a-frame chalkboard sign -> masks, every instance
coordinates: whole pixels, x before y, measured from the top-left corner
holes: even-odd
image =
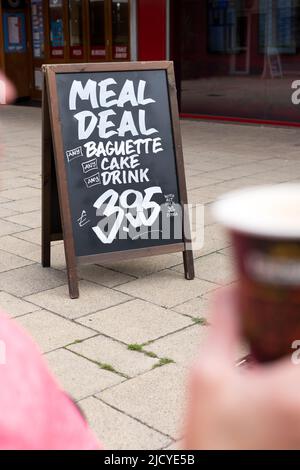
[[[77,270],[79,264],[107,263],[118,260],[177,252],[182,252],[186,279],[194,279],[194,266],[186,220],[186,213],[182,209],[187,203],[187,197],[182,148],[173,64],[169,62],[132,62],[126,63],[44,65],[42,160],[43,197],[42,208],[42,263],[45,268],[50,266],[51,241],[64,239],[70,298],[79,297]]]

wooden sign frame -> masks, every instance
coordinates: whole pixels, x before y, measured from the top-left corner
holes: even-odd
[[[187,247],[188,240],[183,229],[183,242],[137,249],[120,251],[86,256],[76,256],[74,243],[67,177],[64,158],[63,138],[60,123],[58,96],[56,81],[56,74],[65,73],[111,72],[165,70],[167,78],[171,121],[173,137],[179,195],[181,208],[187,204],[187,196],[182,145],[173,62],[165,61],[153,62],[103,63],[48,65],[43,66],[44,79],[42,109],[42,227],[42,267],[50,267],[51,261],[51,242],[63,239],[64,243],[70,297],[74,299],[79,297],[77,265],[100,263],[177,252],[182,252],[186,279],[190,280],[194,279],[194,264],[192,250]],[[53,216],[60,219],[56,225],[61,226],[61,230],[54,227]],[[55,195],[58,191],[59,208],[54,206]]]

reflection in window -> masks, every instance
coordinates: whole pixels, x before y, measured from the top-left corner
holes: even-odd
[[[63,57],[64,53],[64,41],[63,18],[63,0],[50,0],[49,3],[50,28],[50,37],[51,55],[54,57]]]
[[[113,59],[129,59],[129,9],[128,0],[112,0],[112,25],[113,47]]]
[[[247,27],[244,8],[245,2],[240,0],[224,0],[222,1],[208,0],[208,51],[212,53],[229,53],[238,52],[246,47]]]
[[[175,22],[171,22],[174,56],[177,60],[176,69],[181,102],[181,112],[189,114],[211,115],[221,117],[255,119],[299,122],[299,107],[295,106],[291,99],[293,81],[298,81],[300,76],[300,0],[178,0],[169,3]]]
[[[265,53],[269,53],[270,49],[272,50],[276,49],[278,53],[289,54],[296,54],[296,27],[299,9],[299,2],[291,0],[276,0],[275,2],[270,0],[260,0],[259,5],[260,9],[259,24],[259,44],[260,52]],[[297,3],[298,8],[294,8]]]
[[[83,56],[83,39],[82,16],[82,0],[69,0],[69,21],[70,43],[70,54],[72,58],[79,58]]]
[[[91,52],[90,50],[91,57],[95,59],[100,58],[104,59],[106,55],[105,40],[105,2],[100,0],[89,0],[89,7],[90,29],[90,44]]]

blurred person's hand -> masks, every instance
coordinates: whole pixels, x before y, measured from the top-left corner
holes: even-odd
[[[14,100],[16,95],[15,94],[15,90],[13,86],[10,81],[6,78],[2,72],[0,70],[0,94],[1,92],[0,99],[0,103],[3,104],[8,104]]]
[[[184,449],[300,449],[300,366],[293,365],[290,357],[268,364],[253,364],[249,369],[235,366],[236,348],[239,341],[238,320],[235,310],[233,291],[224,291],[216,297],[212,316],[212,325],[205,349],[193,367],[188,385],[188,400],[184,433],[185,437],[183,445]]]

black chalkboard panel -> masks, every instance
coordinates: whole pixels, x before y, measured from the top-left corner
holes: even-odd
[[[183,229],[183,208],[187,201],[173,64],[168,61],[147,63],[84,64],[52,65],[44,66],[45,80],[43,98],[43,221],[43,266],[50,266],[50,242],[58,237],[57,232],[61,226],[64,240],[70,292],[71,297],[78,298],[77,272],[76,267],[78,263],[93,263],[110,260],[182,251],[186,278],[193,279],[194,275],[192,254]],[[55,158],[55,176],[49,160],[49,145],[53,146]],[[50,201],[58,192],[59,210],[56,203],[50,205]],[[48,209],[51,213],[51,219],[47,216]]]
[[[168,205],[171,200],[174,208],[180,204],[167,81],[165,70],[152,70],[150,71],[137,71],[57,74],[56,78],[62,134],[76,256],[87,256],[99,253],[144,248],[183,241],[182,234],[176,239],[177,231],[172,228],[170,239],[164,239],[163,231],[166,221],[158,220],[169,216]],[[146,208],[153,205],[149,215],[145,213],[140,218],[138,212]],[[177,210],[172,217],[181,218],[181,214]],[[108,216],[103,215],[105,205]],[[111,217],[111,227],[106,226]],[[135,225],[129,224],[132,219]]]

